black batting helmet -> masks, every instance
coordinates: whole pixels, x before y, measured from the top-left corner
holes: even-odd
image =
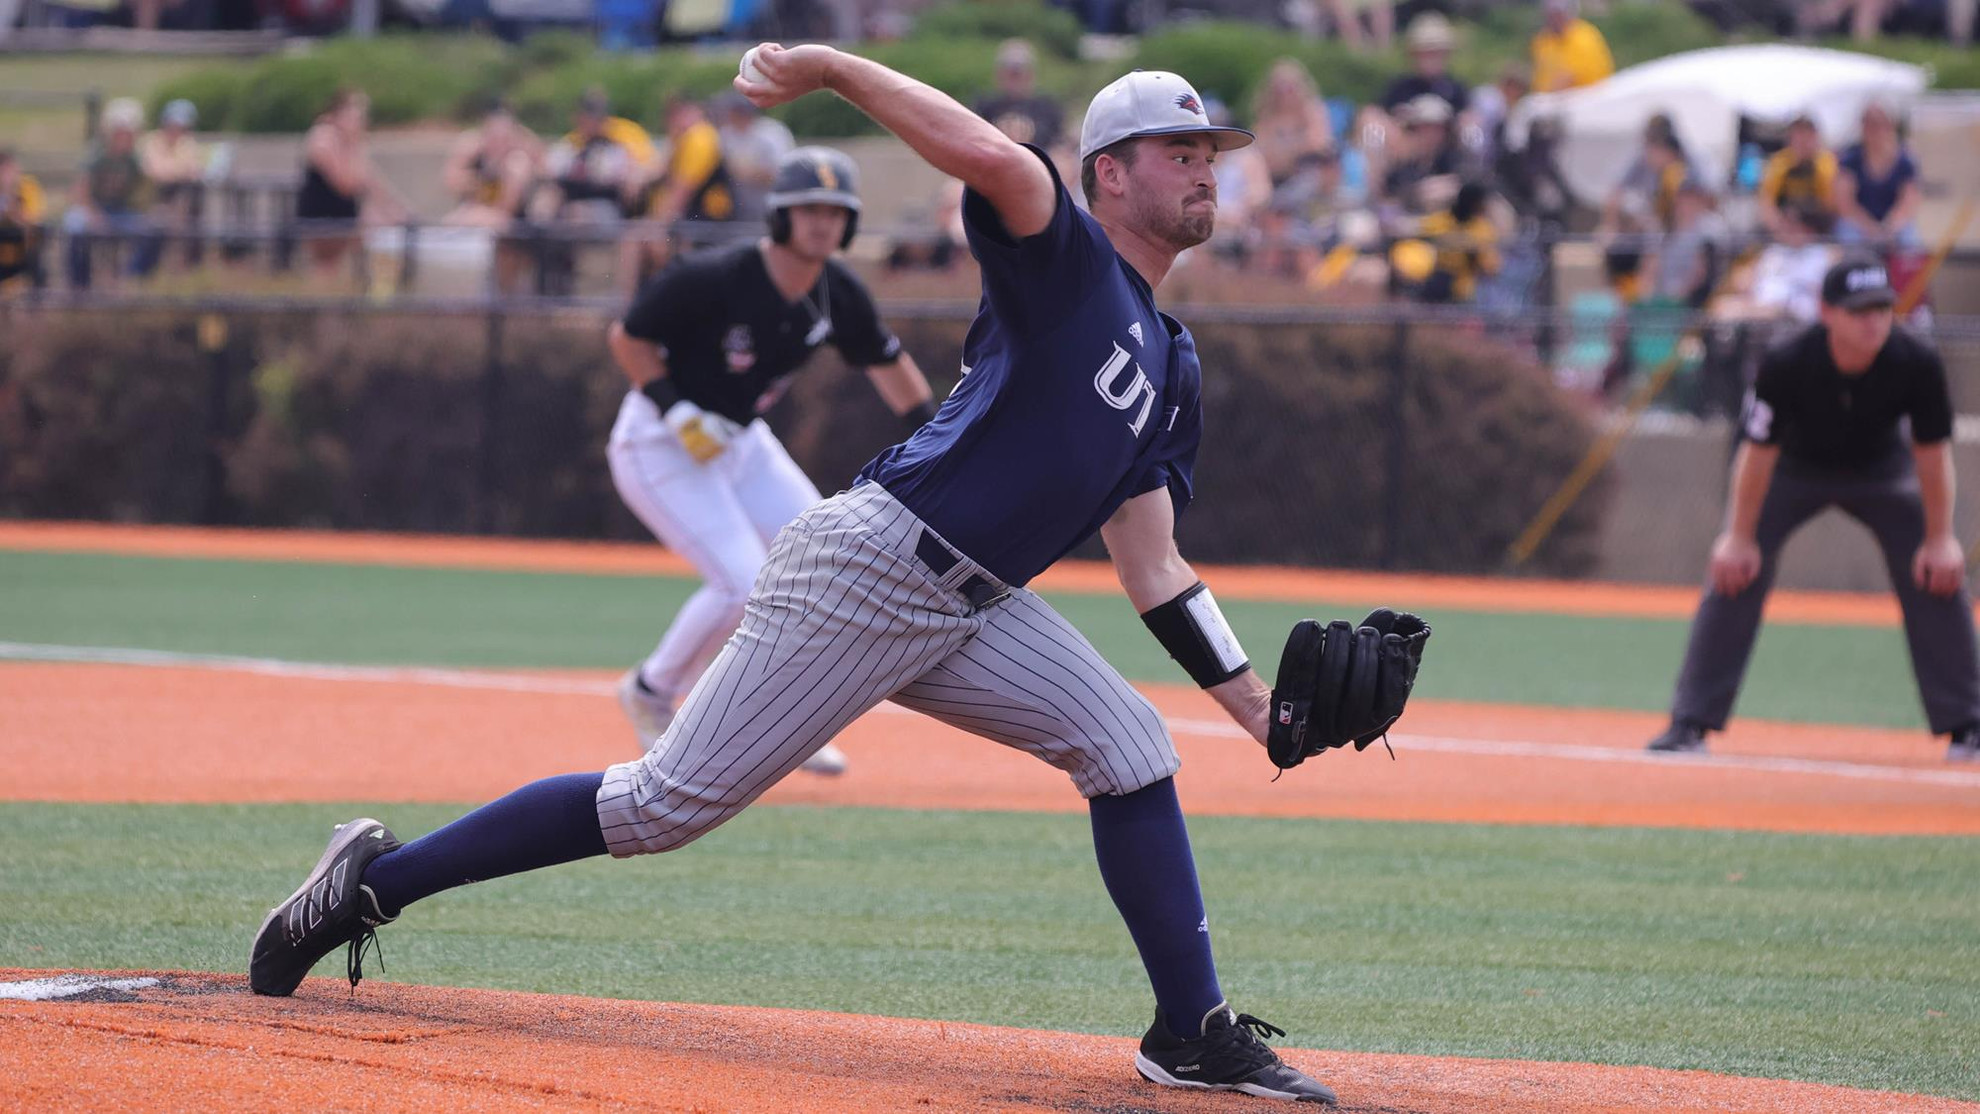
[[[768,222],[773,242],[787,243],[792,232],[788,209],[794,206],[819,203],[840,206],[849,212],[840,248],[848,247],[856,233],[861,207],[857,191],[857,166],[849,157],[838,150],[819,146],[808,146],[795,149],[780,161],[770,192],[766,199]]]

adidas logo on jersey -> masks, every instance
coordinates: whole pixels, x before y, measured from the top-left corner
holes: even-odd
[[[1144,340],[1143,331],[1140,322],[1137,321],[1130,324],[1128,328],[1128,332],[1138,345],[1144,345]]]

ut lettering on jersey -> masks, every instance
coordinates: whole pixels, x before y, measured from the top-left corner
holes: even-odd
[[[1111,355],[1095,375],[1094,385],[1101,398],[1112,408],[1125,412],[1139,407],[1136,416],[1130,420],[1131,431],[1136,438],[1140,435],[1149,417],[1156,399],[1156,390],[1139,365],[1133,362],[1129,353],[1116,342]],[[1130,379],[1124,374],[1132,363],[1133,375]]]

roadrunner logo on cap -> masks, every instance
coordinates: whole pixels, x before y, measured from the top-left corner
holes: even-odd
[[[829,190],[838,189],[838,181],[835,173],[828,160],[823,157],[816,159],[816,170],[818,179],[822,187]]]
[[[1176,106],[1198,116],[1204,116],[1205,112],[1194,94],[1190,92],[1184,92],[1175,97],[1174,102]]]

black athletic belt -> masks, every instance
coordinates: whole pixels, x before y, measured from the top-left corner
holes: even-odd
[[[946,576],[962,559],[929,530],[923,529],[916,544],[916,556],[937,578]],[[972,574],[955,587],[974,609],[982,609],[1002,600],[1009,595],[1009,591],[979,574]]]

